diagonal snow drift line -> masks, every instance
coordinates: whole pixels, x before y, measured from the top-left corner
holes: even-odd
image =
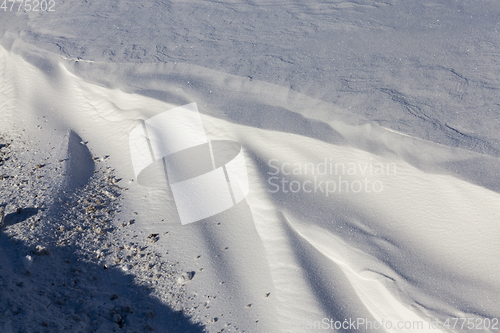
[[[246,215],[236,209],[214,217],[213,223],[194,223],[187,227],[159,222],[163,226],[168,225],[171,244],[155,244],[191,265],[204,269],[188,286],[200,294],[218,296],[201,315],[225,313],[223,319],[210,324],[214,332],[229,320],[253,332],[303,332],[302,324],[326,318],[393,318],[400,321],[412,319],[405,310],[409,309],[424,319],[469,316],[498,317],[498,306],[493,296],[498,294],[498,248],[499,191],[494,192],[452,176],[451,168],[437,168],[450,162],[460,170],[462,162],[472,163],[471,155],[464,151],[401,136],[370,125],[350,126],[333,120],[336,116],[324,117],[322,124],[331,124],[341,136],[337,141],[331,131],[323,131],[306,117],[319,109],[305,106],[292,90],[288,99],[270,85],[215,72],[188,71],[189,67],[154,67],[138,64],[132,67],[119,64],[118,68],[130,74],[128,92],[139,91],[131,84],[139,81],[146,87],[168,92],[168,100],[184,101],[197,99],[207,101],[207,112],[212,112],[222,105],[240,107],[227,110],[228,114],[243,113],[257,100],[260,114],[265,115],[279,102],[283,111],[276,119],[287,125],[299,125],[304,131],[285,126],[268,126],[273,118],[264,118],[258,123],[242,117],[235,123],[203,113],[205,131],[217,138],[233,138],[245,146],[247,168],[252,187],[247,199],[250,212]],[[86,82],[63,67],[51,66],[51,75],[41,73],[15,54],[9,53],[6,60],[17,81],[6,80],[5,86],[20,87],[15,102],[24,105],[18,111],[22,119],[46,114],[65,121],[70,128],[101,144],[99,155],[112,151],[111,160],[124,177],[129,168],[128,134],[141,121],[173,108],[172,104]],[[332,155],[337,163],[398,163],[397,177],[384,177],[384,191],[376,195],[360,193],[329,198],[320,193],[271,193],[265,189],[269,173],[268,161],[278,159],[280,164],[320,162]],[[126,209],[139,210],[137,228],[158,229],[156,224],[176,208],[167,201],[173,196],[164,188],[147,188],[131,183]],[[196,155],[187,149],[168,156],[169,165],[189,169],[178,174],[168,173],[169,183],[177,183],[220,167],[214,154],[214,167],[207,163],[184,164],[185,157],[204,159],[203,144]],[[184,80],[197,83],[177,90],[176,86],[160,85],[151,73],[170,73],[161,80],[173,79],[176,75]],[[162,158],[148,168],[158,165],[163,178],[148,178],[151,172],[141,171],[140,182],[148,183],[166,179]],[[494,172],[478,173],[479,185],[496,180]],[[367,271],[388,278],[374,289],[373,274],[366,276]],[[309,181],[311,175],[290,175],[290,181]],[[114,72],[96,68],[94,77],[104,77]],[[225,92],[216,96],[203,91],[204,86]],[[288,117],[291,110],[301,111],[304,117]],[[337,246],[337,240],[345,241],[351,248]],[[249,314],[252,310],[259,315],[259,323]],[[385,286],[399,304],[385,294]],[[237,143],[230,151],[240,152],[241,147]],[[39,97],[54,96],[42,104]],[[260,257],[255,254],[261,245],[264,251]],[[362,252],[365,256],[355,256],[352,249]],[[263,272],[271,277],[263,283]],[[223,96],[234,98],[229,103]]]
[[[164,173],[153,177],[154,184],[158,184],[155,178],[164,176],[170,184],[179,215],[182,224],[192,223],[220,213],[234,206],[245,198],[249,190],[248,180],[245,162],[240,144],[236,150],[230,141],[222,141],[208,142],[196,104],[192,103],[157,115],[136,126],[130,133],[129,138],[132,162],[136,178],[145,186],[148,182],[140,177],[142,172],[157,161],[163,162]],[[232,157],[232,152],[236,152],[236,156]]]

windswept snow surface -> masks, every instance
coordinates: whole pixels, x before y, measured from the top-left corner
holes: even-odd
[[[208,332],[297,332],[320,331],[359,332],[500,332],[500,279],[500,93],[498,16],[500,3],[493,1],[237,1],[211,2],[194,0],[165,2],[89,1],[56,2],[56,12],[0,11],[0,153],[0,205],[6,209],[0,236],[0,326],[2,332],[109,331]],[[166,177],[161,161],[147,170],[145,183],[134,179],[133,148],[149,156],[153,134],[135,147],[129,134],[150,118],[195,102],[210,149],[211,165],[218,167],[216,141],[241,144],[244,160],[223,168],[235,206],[198,222],[183,225],[174,199],[173,178]],[[234,167],[248,176],[249,194],[238,203],[233,177]],[[202,150],[187,157],[190,172],[204,172]],[[220,198],[213,188],[204,188],[192,196]],[[199,131],[199,126],[187,124],[179,133]],[[229,144],[228,157],[236,148]]]

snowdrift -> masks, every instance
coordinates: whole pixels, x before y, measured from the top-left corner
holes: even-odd
[[[197,103],[208,141],[229,140],[241,144],[248,173],[249,191],[247,198],[226,211],[197,222],[182,226],[170,185],[146,187],[133,180],[128,183],[121,215],[138,214],[129,234],[148,234],[159,229],[168,231],[168,238],[161,238],[154,246],[161,253],[169,253],[169,260],[180,261],[188,271],[197,271],[186,285],[189,294],[214,295],[209,306],[197,307],[199,299],[186,300],[195,318],[214,332],[229,324],[253,332],[300,332],[324,329],[327,323],[364,320],[357,332],[372,332],[365,322],[392,322],[379,330],[398,333],[397,323],[423,323],[405,331],[447,331],[443,326],[431,328],[430,321],[444,321],[449,317],[500,318],[498,303],[500,254],[500,190],[498,158],[434,143],[395,132],[353,116],[338,107],[273,84],[236,76],[184,63],[152,64],[114,64],[63,59],[13,39],[4,38],[0,52],[1,132],[37,132],[37,126],[69,132],[67,156],[75,155],[69,167],[75,176],[70,187],[84,185],[95,170],[91,155],[107,156],[118,177],[127,180],[135,178],[128,135],[139,124],[156,115],[186,104]],[[354,331],[343,326],[340,331]]]

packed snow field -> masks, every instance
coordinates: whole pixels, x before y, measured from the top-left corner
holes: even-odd
[[[497,1],[448,0],[400,1],[190,1],[106,1],[55,1],[54,11],[35,11],[25,5],[0,8],[0,332],[322,332],[498,332],[500,284],[500,82],[498,18],[500,5]]]

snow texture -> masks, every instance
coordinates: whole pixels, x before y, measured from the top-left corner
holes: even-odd
[[[484,0],[245,1],[77,1],[55,1],[55,11],[0,10],[0,332],[302,332],[313,331],[374,332],[367,327],[331,329],[316,323],[364,320],[393,323],[378,332],[401,332],[397,323],[421,323],[404,332],[497,332],[495,328],[444,327],[447,319],[468,318],[475,323],[498,322],[500,286],[500,172],[500,81],[498,20],[500,1]],[[241,201],[215,215],[183,226],[174,195],[176,182],[206,171],[200,163],[207,155],[199,150],[173,161],[134,161],[134,151],[154,150],[141,128],[150,118],[149,127],[156,128],[163,113],[196,103],[201,117],[190,125],[167,122],[171,129],[154,135],[184,149],[181,136],[192,131],[206,135],[200,144],[209,144],[214,169],[239,156],[218,175]],[[165,177],[166,165],[178,168],[178,178]],[[183,194],[189,199],[214,189],[205,188]],[[245,167],[249,182],[231,177]],[[203,216],[202,207],[188,205],[192,216]],[[130,135],[140,139],[131,148]],[[190,161],[184,170],[176,161]]]

